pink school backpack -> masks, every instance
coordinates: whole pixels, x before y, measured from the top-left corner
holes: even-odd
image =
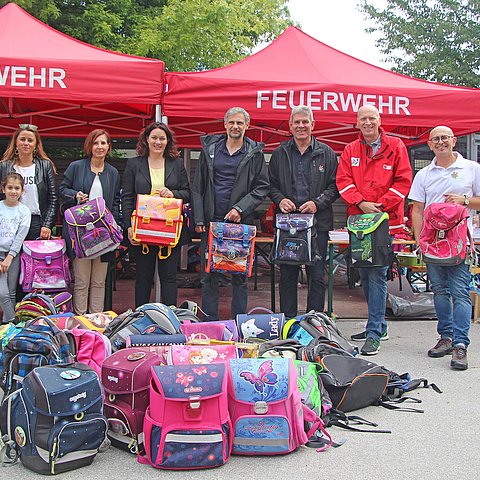
[[[457,265],[465,261],[467,250],[467,238],[469,238],[470,244],[470,249],[473,249],[474,243],[468,228],[467,220],[469,216],[469,212],[465,206],[454,203],[432,203],[425,208],[419,242],[424,262],[439,265]]]
[[[136,454],[143,451],[143,425],[146,408],[149,404],[149,392],[152,366],[160,364],[161,358],[154,353],[137,348],[125,348],[114,353],[105,359],[101,368],[101,379],[104,389],[104,414],[107,418],[108,424],[108,430],[107,434],[112,443],[116,447]]]
[[[25,241],[23,244],[23,250],[20,257],[21,261],[21,271],[19,281],[24,292],[29,292],[39,289],[46,291],[59,291],[66,290],[70,282],[70,276],[68,258],[66,254],[66,248],[64,239],[52,239],[50,240],[37,240]]]
[[[114,250],[119,246],[123,238],[121,229],[117,224],[112,214],[108,209],[103,198],[99,197],[94,199],[67,209],[64,214],[68,227],[68,233],[72,243],[72,247],[77,258],[88,258],[92,259]]]
[[[113,353],[109,339],[99,332],[83,329],[75,328],[69,332],[75,338],[76,348],[76,361],[90,366],[96,372],[99,377],[101,376],[101,367],[105,359]]]
[[[322,420],[311,410],[302,404],[297,379],[297,372],[292,360],[285,358],[242,358],[235,360],[230,360],[231,378],[229,405],[234,432],[233,449],[231,453],[241,455],[265,455],[286,454],[307,443],[309,439],[318,428],[323,429]],[[304,421],[311,422],[312,427],[309,432],[305,432]]]
[[[150,392],[150,404],[145,415],[144,426],[144,440],[146,455],[138,455],[138,461],[160,469],[185,470],[217,467],[226,463],[230,456],[233,437],[227,399],[228,369],[225,364],[202,365],[156,366],[152,368],[152,376]]]

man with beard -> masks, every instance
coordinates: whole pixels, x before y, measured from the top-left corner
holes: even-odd
[[[265,161],[263,153],[263,144],[253,141],[244,135],[250,124],[250,115],[242,107],[232,107],[226,113],[224,118],[225,134],[202,136],[202,148],[192,188],[192,200],[193,214],[196,232],[201,234],[202,302],[202,309],[209,321],[219,320],[218,307],[219,287],[222,276],[217,272],[205,273],[205,254],[207,243],[208,227],[210,222],[231,222],[247,224],[253,224],[255,210],[267,196],[269,188]],[[232,275],[232,283],[231,318],[235,318],[237,314],[245,313],[247,309],[248,295],[247,278],[243,275]]]

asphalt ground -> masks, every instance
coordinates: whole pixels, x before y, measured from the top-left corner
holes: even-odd
[[[76,480],[83,478],[97,480],[140,479],[227,479],[231,480],[260,479],[370,479],[406,479],[411,478],[434,479],[455,477],[475,479],[480,477],[480,456],[477,448],[480,413],[479,395],[480,391],[480,324],[472,324],[471,345],[468,351],[470,368],[465,371],[454,371],[449,368],[450,357],[430,359],[425,352],[436,342],[435,321],[402,321],[390,322],[390,340],[381,343],[381,353],[369,359],[400,373],[408,371],[415,377],[424,377],[437,385],[444,392],[440,395],[431,389],[420,389],[412,392],[412,396],[422,399],[423,414],[392,411],[379,407],[368,407],[356,413],[378,424],[380,428],[392,430],[391,434],[349,432],[333,426],[328,430],[335,440],[346,440],[343,446],[318,453],[313,449],[302,447],[289,455],[266,457],[245,457],[233,456],[225,466],[216,469],[183,471],[162,471],[138,463],[134,456],[112,447],[104,453],[98,454],[91,466],[58,475],[63,480]],[[18,464],[12,467],[0,468],[0,480],[29,480],[43,477]],[[364,320],[340,318],[339,325],[346,336],[358,332],[363,326]]]

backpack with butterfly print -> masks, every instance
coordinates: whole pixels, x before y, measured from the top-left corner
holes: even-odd
[[[234,432],[233,448],[232,453],[240,455],[265,455],[286,454],[305,444],[318,428],[323,429],[323,423],[313,411],[302,404],[297,379],[297,373],[292,359],[282,358],[255,358],[243,358],[230,361],[232,385],[229,389],[229,406]],[[311,429],[306,433],[304,422],[311,422]],[[330,441],[330,436],[325,432]]]

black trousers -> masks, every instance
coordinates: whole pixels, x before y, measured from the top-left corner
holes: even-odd
[[[137,307],[150,302],[151,292],[155,271],[155,266],[158,262],[158,273],[160,281],[161,301],[165,305],[169,306],[177,304],[177,272],[180,258],[181,246],[177,245],[172,251],[171,255],[167,258],[162,260],[158,258],[159,246],[149,246],[149,251],[146,255],[142,253],[142,247],[133,247],[136,264],[135,299],[135,307]]]
[[[306,271],[308,288],[306,312],[313,310],[323,312],[324,310],[326,285],[324,272],[327,253],[328,231],[317,231],[317,243],[320,260],[313,265],[306,266]],[[298,310],[298,285],[297,285],[300,266],[294,265],[280,265],[280,280],[279,284],[280,302],[280,310],[285,314],[286,318],[292,318],[297,316]]]

